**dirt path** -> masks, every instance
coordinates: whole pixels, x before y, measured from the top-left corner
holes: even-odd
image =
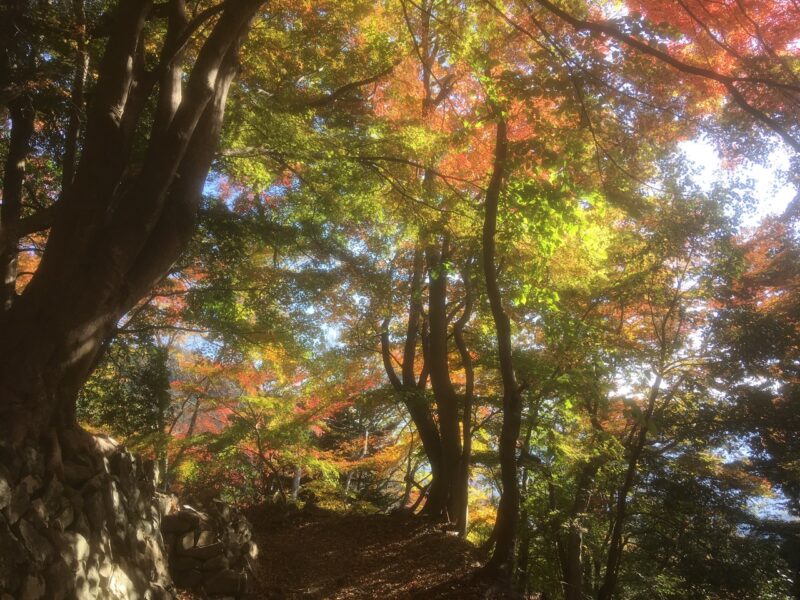
[[[279,599],[311,598],[316,599],[372,599],[389,600],[405,598],[458,599],[470,600],[487,597],[485,590],[470,581],[478,563],[477,556],[469,545],[418,518],[381,515],[343,515],[316,510],[277,517],[264,511],[255,510],[248,516],[253,523],[260,552],[260,573],[252,598]]]

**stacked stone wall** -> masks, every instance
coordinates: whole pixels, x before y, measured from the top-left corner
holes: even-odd
[[[29,447],[11,450],[0,443],[0,600],[158,600],[175,598],[177,586],[196,590],[207,596],[241,597],[249,583],[257,551],[248,522],[241,514],[218,502],[204,508],[179,507],[177,499],[156,492],[157,470],[152,462],[140,460],[108,437],[94,436],[91,448],[61,463],[55,474],[40,449]]]
[[[80,456],[63,462],[63,474],[49,473],[42,452],[30,446],[13,452],[3,447],[0,468],[0,599],[5,600],[53,600],[106,598],[110,600],[157,600],[173,597],[160,528],[161,519],[155,497],[154,480],[156,475],[153,464],[141,461],[108,438],[96,436],[93,448]]]

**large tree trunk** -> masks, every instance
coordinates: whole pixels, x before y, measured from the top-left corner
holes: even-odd
[[[518,480],[516,447],[521,425],[521,392],[516,380],[512,359],[511,330],[510,320],[503,307],[501,293],[498,282],[495,251],[498,208],[507,164],[507,130],[505,121],[501,117],[497,124],[494,169],[486,194],[483,233],[483,267],[486,287],[495,326],[498,346],[498,355],[503,388],[503,419],[499,444],[502,490],[494,530],[495,545],[493,553],[486,567],[486,571],[504,580],[510,579],[513,567],[515,541],[519,512],[520,493]]]
[[[218,141],[228,89],[237,68],[237,51],[262,0],[235,0],[228,2],[199,52],[183,92],[161,79],[160,96],[180,99],[171,103],[158,102],[162,112],[157,114],[142,167],[128,165],[130,149],[145,106],[159,74],[180,72],[180,64],[169,56],[155,73],[144,71],[145,22],[153,9],[149,0],[125,0],[118,6],[89,111],[82,155],[72,183],[62,193],[41,264],[26,289],[0,318],[0,416],[3,438],[17,445],[73,427],[76,394],[92,370],[105,338],[111,334],[118,320],[165,274],[189,240],[203,185]],[[192,35],[184,21],[170,19],[170,28],[182,27],[180,34]],[[180,86],[180,77],[172,79]]]

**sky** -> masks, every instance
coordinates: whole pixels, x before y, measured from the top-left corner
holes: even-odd
[[[788,204],[797,194],[797,188],[786,181],[785,173],[790,169],[790,152],[781,144],[776,144],[775,148],[770,154],[765,165],[746,161],[737,165],[733,170],[725,169],[721,158],[713,145],[701,138],[681,143],[680,149],[697,168],[697,174],[693,179],[703,189],[708,191],[716,181],[740,181],[750,178],[753,186],[754,204],[753,210],[743,215],[741,226],[746,229],[756,226],[764,217],[782,213]]]

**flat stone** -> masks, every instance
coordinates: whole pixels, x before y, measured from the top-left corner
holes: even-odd
[[[71,504],[67,503],[52,522],[56,530],[64,531],[74,522],[74,510]]]
[[[202,571],[217,571],[227,569],[229,565],[228,559],[223,555],[219,555],[205,561],[202,565]]]
[[[86,538],[79,533],[70,531],[61,534],[60,537],[61,554],[65,559],[69,565],[73,567],[85,561],[89,555],[90,548]]]
[[[94,592],[98,589],[100,582],[100,575],[99,570],[94,566],[92,566],[86,570],[86,579],[89,586],[90,591]]]
[[[144,536],[148,537],[154,535],[156,531],[151,521],[146,520],[142,520],[136,527],[142,532]]]
[[[119,598],[140,597],[140,595],[135,593],[135,588],[134,584],[122,568],[115,566],[107,584],[107,590],[111,598]]]
[[[128,541],[130,546],[131,554],[135,556],[141,554],[143,554],[146,548],[146,536],[141,529],[137,529],[132,526],[129,526],[128,531]]]
[[[85,572],[82,566],[80,566],[75,570],[74,577],[74,590],[73,592],[75,600],[96,600],[91,594],[89,590],[89,586],[85,576]]]
[[[104,503],[100,492],[91,492],[85,499],[84,511],[94,531],[102,529],[106,519]]]
[[[89,466],[77,463],[69,462],[65,462],[63,467],[64,479],[67,484],[74,487],[79,487],[87,482],[95,476],[95,470]]]
[[[31,554],[34,560],[38,562],[44,563],[52,553],[53,549],[51,545],[46,538],[37,531],[35,526],[31,522],[26,519],[21,519],[19,526],[20,534],[26,547]]]
[[[176,544],[177,549],[182,551],[192,549],[195,545],[195,534],[193,530],[182,535],[178,540]]]
[[[168,567],[163,548],[155,538],[150,538],[146,541],[149,555],[152,559],[152,568],[150,574],[150,579],[160,581],[168,581]]]
[[[44,494],[42,495],[42,499],[46,505],[49,511],[54,512],[61,506],[65,495],[64,487],[58,477],[52,476],[46,487]]]
[[[196,545],[199,546],[205,546],[213,543],[219,541],[217,536],[214,532],[205,530],[200,532],[197,538]]]
[[[28,509],[30,504],[30,499],[25,485],[19,484],[14,491],[11,501],[6,510],[6,515],[10,524],[15,524]]]
[[[154,494],[157,507],[160,513],[164,518],[177,510],[178,502],[177,497],[173,495],[157,492]]]
[[[62,557],[48,567],[45,577],[49,597],[53,600],[66,600],[72,587],[73,580],[72,571]]]
[[[183,533],[197,528],[200,523],[200,516],[195,512],[191,512],[182,510],[178,512],[164,516],[161,526],[162,532],[167,533]]]
[[[6,508],[11,502],[13,495],[13,490],[6,476],[0,473],[0,510]]]
[[[76,515],[72,525],[70,527],[71,530],[81,534],[87,538],[90,536],[92,530],[86,516],[83,512],[76,513]]]
[[[95,447],[99,453],[105,456],[111,455],[119,451],[120,446],[119,442],[108,436],[100,434],[94,436]]]
[[[204,561],[224,553],[225,549],[223,542],[217,542],[209,545],[194,547],[181,552],[182,555],[198,559]]]

